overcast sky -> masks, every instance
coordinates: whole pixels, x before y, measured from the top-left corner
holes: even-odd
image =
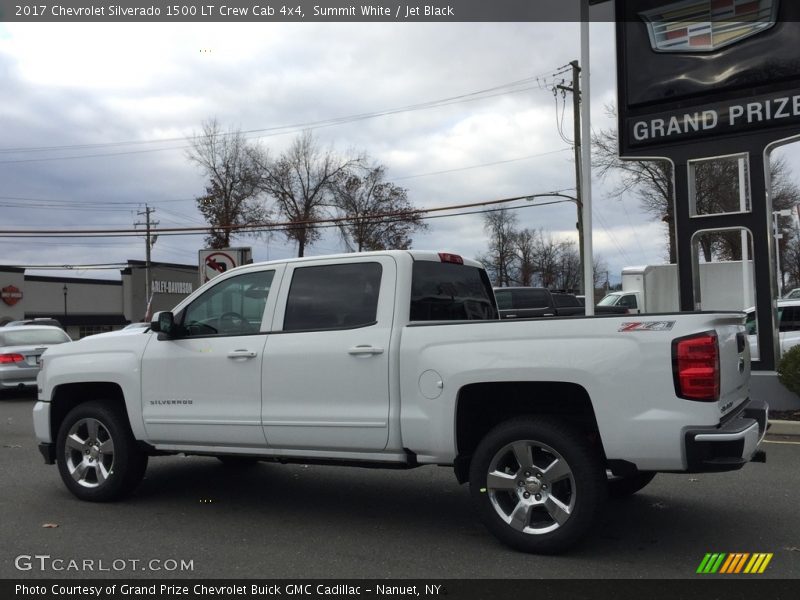
[[[203,224],[193,199],[205,191],[203,174],[185,157],[186,137],[199,130],[204,119],[216,117],[223,126],[251,130],[290,126],[277,135],[256,134],[259,142],[276,154],[285,149],[304,124],[418,104],[498,88],[492,92],[433,108],[406,111],[314,129],[319,141],[342,152],[359,149],[387,167],[389,179],[407,188],[414,205],[427,208],[575,188],[571,146],[559,136],[557,124],[562,117],[565,133],[572,137],[571,98],[566,97],[566,115],[550,90],[554,74],[579,55],[579,24],[528,23],[196,24],[27,24],[0,25],[0,228],[130,228],[146,202],[157,209],[153,217],[165,227]],[[666,250],[663,225],[642,212],[635,197],[610,198],[608,184],[594,181],[594,252],[608,264],[612,280],[618,279],[622,266],[663,262]],[[104,263],[144,258],[144,239],[0,239],[1,264],[27,265]],[[485,252],[487,242],[480,215],[432,219],[428,233],[415,236],[414,248],[445,250],[473,257]],[[615,100],[613,24],[595,23],[591,27],[593,129],[614,127],[603,108]],[[555,239],[576,239],[573,203],[516,209],[520,226],[548,231]],[[204,236],[158,237],[152,260],[194,264]],[[236,245],[251,245],[256,261],[296,255],[296,247],[278,234],[270,240],[237,237]],[[307,254],[324,254],[344,250],[333,232],[307,250]],[[74,275],[118,278],[118,272],[80,271]]]

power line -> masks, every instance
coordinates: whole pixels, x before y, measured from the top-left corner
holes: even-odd
[[[125,201],[50,199],[10,196],[0,196],[0,206],[14,208],[61,210],[104,212],[130,212],[136,207],[142,206],[142,201]],[[569,147],[510,159],[470,165],[468,166],[391,178],[395,181],[399,181],[423,177],[452,173],[528,160],[569,151]],[[152,201],[149,203],[157,207],[162,211],[180,218],[199,223],[203,222],[194,215],[190,215],[163,208],[161,203],[194,202],[197,198],[179,198],[177,199],[165,199]],[[6,202],[6,200],[16,200],[24,203]],[[122,208],[126,205],[130,208]],[[112,208],[117,206],[121,208]]]
[[[555,76],[550,70],[543,73],[480,90],[444,98],[387,109],[364,113],[301,123],[265,128],[253,129],[237,132],[245,135],[258,133],[271,132],[287,129],[308,128],[327,123],[339,123],[348,122],[403,112],[407,112],[445,105],[463,100],[468,101],[473,98],[490,93],[533,83],[548,75]],[[79,144],[48,146],[0,148],[0,154],[36,152],[63,150],[103,148],[183,141],[192,136],[179,137],[86,144]],[[218,134],[222,136],[234,135],[234,132]]]
[[[397,108],[317,121],[243,131],[244,136],[249,139],[257,139],[293,133],[307,129],[316,129],[335,126],[379,117],[440,107],[486,99],[502,95],[518,93],[535,89],[543,89],[541,84],[512,88],[493,93],[484,93],[489,90],[465,94],[446,99]],[[20,159],[0,160],[0,164],[14,164],[109,157],[188,149],[191,145],[183,145],[116,152],[85,154],[79,155]],[[137,144],[163,143],[167,141],[178,141],[177,137],[157,141],[124,142],[112,142],[104,144],[54,147],[37,149],[33,148],[11,149],[0,150],[0,153],[46,152],[56,150],[63,150],[114,147]],[[530,81],[535,81],[535,78],[529,78]],[[179,140],[185,141],[186,137]],[[231,135],[226,133],[221,135]]]
[[[490,166],[494,166],[514,162],[565,152],[571,150],[568,148],[562,148],[562,149],[540,153],[512,159],[503,160],[457,168],[399,177],[392,178],[396,181],[404,180],[435,175],[446,174]]]
[[[64,229],[58,230],[0,230],[0,236],[11,238],[65,237],[130,237],[141,236],[142,232],[135,229],[90,229],[74,230]],[[304,227],[324,228],[328,226],[335,227],[354,219],[354,217],[345,216],[292,222],[262,223],[249,225],[213,226],[215,230],[225,229],[240,233],[249,233],[288,230]],[[357,217],[361,221],[380,221],[388,219],[400,219],[432,213],[503,204],[528,199],[535,194],[521,196],[424,209],[417,209]],[[153,231],[158,235],[189,235],[206,234],[211,230],[210,225],[201,227],[177,227],[163,228]],[[529,206],[537,206],[565,202],[560,200],[555,202],[533,204]]]
[[[123,268],[140,269],[145,269],[145,265],[133,265],[121,262],[119,263],[104,263],[84,265],[10,265],[14,268],[30,269],[53,270],[73,269],[100,270],[111,270]],[[555,200],[537,203],[533,203],[527,202],[521,205],[462,212],[440,215],[442,214],[423,216],[419,218],[423,220],[427,220],[460,216],[491,213],[498,212],[504,210],[516,210],[520,209],[531,208],[568,202],[568,200]],[[333,224],[327,224],[317,227],[321,229],[336,227],[339,225]],[[173,235],[200,235],[200,232],[186,234],[181,233]],[[171,270],[183,272],[180,268]],[[387,219],[389,222],[400,219]],[[517,199],[524,199],[528,197],[525,196]],[[161,267],[163,269],[170,270],[169,268]],[[322,247],[323,250],[327,248]]]

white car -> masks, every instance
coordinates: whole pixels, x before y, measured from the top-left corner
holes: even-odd
[[[781,355],[800,342],[800,298],[796,299],[778,299],[779,338]],[[759,360],[759,350],[757,340],[755,306],[746,310],[746,318],[745,322],[751,353],[751,360]]]

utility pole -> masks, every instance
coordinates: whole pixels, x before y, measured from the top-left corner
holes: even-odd
[[[582,171],[581,158],[581,133],[580,110],[580,97],[579,78],[581,69],[577,60],[572,60],[570,64],[572,71],[572,86],[557,85],[556,89],[562,90],[562,94],[568,92],[572,94],[573,103],[574,145],[574,157],[575,167],[577,219],[576,226],[578,233],[580,268],[579,272],[581,273],[579,289],[585,293],[583,275],[585,270],[584,263],[584,243],[583,208],[581,190]]]
[[[155,241],[157,236],[151,236],[151,228],[159,224],[158,221],[151,221],[151,214],[155,212],[155,208],[151,208],[146,203],[144,211],[137,212],[138,215],[145,216],[145,223],[137,222],[133,225],[138,226],[144,225],[146,229],[146,284],[145,305],[149,306],[152,293],[151,288],[151,249]]]

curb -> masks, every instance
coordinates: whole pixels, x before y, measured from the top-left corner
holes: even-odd
[[[800,421],[770,420],[770,426],[768,430],[768,435],[799,436],[800,436]]]

